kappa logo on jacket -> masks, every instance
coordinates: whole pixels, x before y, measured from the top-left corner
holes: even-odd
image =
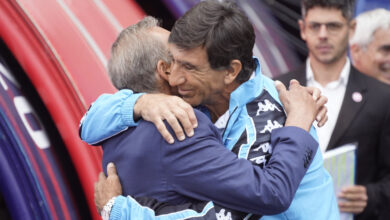
[[[276,110],[280,112],[282,111],[273,103],[272,103],[267,99],[263,100],[265,101],[258,102],[258,109],[256,115],[257,116],[259,116],[261,112],[274,111]]]
[[[225,209],[221,209],[219,213],[216,213],[216,216],[217,220],[232,220],[231,212],[228,211],[225,216]]]
[[[279,124],[277,120],[276,122],[276,120],[272,122],[271,120],[267,120],[267,124],[264,126],[263,130],[260,131],[260,133],[265,134],[263,133],[270,132],[271,134],[272,130],[273,130],[277,128],[283,127],[283,125]]]
[[[272,97],[267,90],[263,90],[261,94],[251,102],[246,105],[247,110],[248,114],[248,120],[252,120],[254,127],[252,128],[248,128],[245,130],[235,145],[232,150],[234,153],[239,154],[241,148],[249,143],[251,144],[249,151],[246,155],[249,161],[262,167],[266,164],[270,157],[272,153],[272,147],[270,144],[271,134],[272,130],[278,128],[283,127],[286,119],[286,117],[282,105]],[[251,132],[247,130],[248,129],[254,129]],[[248,136],[253,133],[255,135]]]
[[[253,149],[253,151],[259,151],[260,149],[265,153],[267,152],[272,153],[272,148],[270,144],[270,143],[267,142],[267,143],[262,144],[258,147]]]
[[[227,208],[222,207],[217,204],[214,204],[215,218],[215,219],[220,220],[240,220],[244,219],[251,220],[257,220],[261,218],[263,216],[258,215],[250,214],[234,210]]]

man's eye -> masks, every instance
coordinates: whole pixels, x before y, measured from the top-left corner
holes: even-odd
[[[317,23],[311,23],[310,25],[309,23],[309,28],[314,31],[318,31],[320,28],[321,24]]]
[[[195,68],[191,65],[184,65],[184,68],[188,70],[192,70]]]
[[[380,47],[380,51],[386,54],[390,54],[390,45],[387,45]]]
[[[338,23],[330,23],[326,24],[328,30],[331,31],[337,31],[341,29],[343,25]]]

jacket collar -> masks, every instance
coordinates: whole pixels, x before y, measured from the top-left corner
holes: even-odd
[[[356,120],[356,117],[359,117],[358,113],[364,105],[367,99],[367,84],[361,76],[361,73],[357,71],[354,67],[351,66],[351,71],[349,77],[345,94],[339,114],[337,121],[329,142],[327,150],[337,147],[341,144],[344,144],[339,142],[346,132],[350,126],[353,121]],[[356,96],[360,96],[359,99],[356,99]]]
[[[262,90],[263,79],[261,71],[261,67],[258,58],[254,57],[255,65],[256,63],[256,68],[253,74],[255,74],[249,80],[243,83],[230,94],[230,98],[229,109],[230,114],[238,107],[240,107],[247,104],[261,93],[263,89]]]

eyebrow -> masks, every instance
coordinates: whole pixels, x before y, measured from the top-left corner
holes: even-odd
[[[190,67],[195,70],[199,70],[199,68],[195,65],[189,62],[175,59],[174,58],[172,55],[172,61],[176,62],[177,63],[182,66],[186,66],[185,65]]]
[[[194,65],[194,64],[184,61],[176,61],[178,62],[182,65],[184,66],[185,65],[190,67],[195,70],[198,70],[197,66]]]
[[[339,24],[343,25],[344,23],[339,21],[335,21],[323,22],[311,21],[306,22],[309,24],[322,24],[320,25],[325,24],[325,25],[328,24]]]
[[[390,49],[390,44],[384,44],[386,45],[381,45],[380,47],[380,51],[381,50],[389,51]]]

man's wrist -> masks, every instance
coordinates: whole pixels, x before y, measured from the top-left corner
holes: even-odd
[[[288,116],[285,123],[285,126],[293,126],[301,128],[307,131],[309,131],[312,125],[312,121],[310,124],[306,119],[299,117],[294,117]]]
[[[142,113],[141,115],[142,108],[142,104],[141,104],[143,100],[143,98],[148,94],[143,94],[141,95],[140,95],[136,102],[135,102],[133,110],[133,118],[134,122],[135,122],[142,118]]]
[[[103,220],[109,220],[110,218],[110,214],[113,206],[115,202],[115,199],[118,197],[116,196],[114,197],[113,197],[106,203],[101,211],[101,213],[100,213]]]

